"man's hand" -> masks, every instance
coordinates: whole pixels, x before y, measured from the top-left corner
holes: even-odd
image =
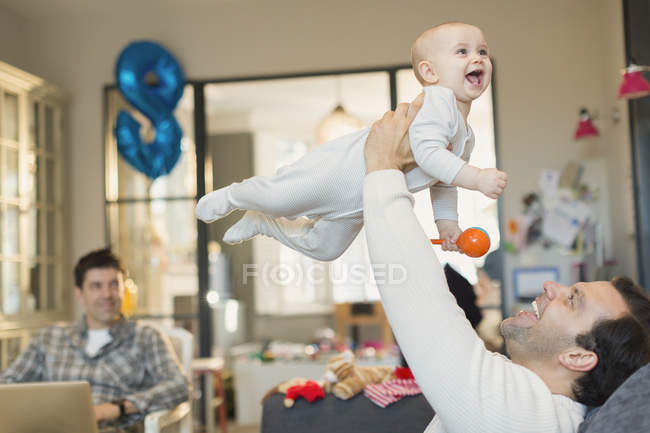
[[[95,417],[97,422],[116,419],[119,417],[119,408],[117,405],[110,403],[101,403],[103,404],[94,405],[94,411]]]
[[[97,422],[116,419],[120,417],[120,410],[118,405],[111,403],[104,403],[93,406],[95,417]],[[126,414],[129,414],[138,412],[138,408],[132,404],[128,399],[124,401],[125,410]]]
[[[498,170],[494,168],[488,168],[484,169],[481,169],[477,178],[478,190],[488,197],[494,199],[498,198],[505,188],[508,178],[507,173]]]
[[[411,104],[402,103],[397,106],[395,112],[389,111],[378,121],[373,124],[365,145],[364,155],[366,160],[366,172],[370,173],[377,170],[396,169],[407,172],[416,166],[409,143],[408,128],[425,100],[422,92]]]
[[[436,224],[439,234],[440,239],[443,239],[442,250],[447,251],[453,251],[462,252],[456,243],[462,231],[458,225],[458,222],[454,220],[440,219],[441,220],[436,220]]]

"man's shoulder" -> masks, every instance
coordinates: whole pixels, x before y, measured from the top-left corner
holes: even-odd
[[[55,325],[52,325],[38,330],[32,333],[30,341],[33,344],[38,344],[42,346],[50,346],[54,345],[57,346],[67,341],[70,341],[75,329],[75,325],[64,325],[59,324]]]
[[[75,330],[75,325],[69,324],[56,324],[41,329],[34,334],[35,337],[39,337],[44,339],[59,338],[65,338],[69,336]]]

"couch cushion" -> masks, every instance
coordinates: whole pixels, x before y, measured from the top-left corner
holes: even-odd
[[[407,397],[385,408],[378,407],[362,394],[357,395],[349,400],[341,400],[330,394],[326,394],[325,399],[309,403],[303,399],[296,400],[293,408],[285,408],[283,403],[284,395],[277,393],[266,400],[263,409],[261,433],[344,433],[348,432],[363,433],[393,433],[397,432],[408,433],[421,433],[433,418],[434,412],[423,395]]]
[[[645,433],[650,432],[650,363],[640,369],[627,379],[609,398],[603,406],[589,413],[585,420],[580,426],[578,433]]]

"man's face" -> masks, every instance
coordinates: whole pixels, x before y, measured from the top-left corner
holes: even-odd
[[[81,288],[75,287],[75,295],[85,309],[87,325],[89,329],[99,329],[111,327],[118,318],[121,306],[124,290],[123,277],[122,272],[114,268],[92,268],[85,273],[83,284]]]
[[[579,334],[588,332],[598,320],[619,317],[629,311],[623,298],[611,283],[603,281],[576,284],[570,287],[548,281],[543,284],[544,293],[533,302],[537,312],[523,311],[513,317],[504,320],[501,324],[501,332],[505,339],[508,351],[513,359],[553,358],[563,350],[576,346],[575,337]]]
[[[492,71],[492,65],[489,57],[488,46],[480,29],[474,26],[462,24],[446,26],[436,33],[435,52],[432,53],[432,58],[434,70],[439,79],[438,84],[451,89],[454,93],[457,100],[464,102],[470,102],[477,98],[483,93],[490,83]]]

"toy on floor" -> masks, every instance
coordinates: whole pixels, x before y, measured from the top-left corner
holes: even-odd
[[[379,384],[394,378],[393,373],[393,367],[387,366],[366,366],[362,367],[354,365],[354,354],[348,350],[330,359],[326,367],[325,378],[327,391],[331,390],[336,397],[345,400],[349,399],[362,391],[369,384]]]
[[[456,243],[463,253],[470,257],[480,257],[487,253],[490,247],[490,238],[486,231],[481,228],[475,227],[464,230],[458,238]],[[438,245],[442,244],[445,241],[441,239],[430,239],[431,243]]]

